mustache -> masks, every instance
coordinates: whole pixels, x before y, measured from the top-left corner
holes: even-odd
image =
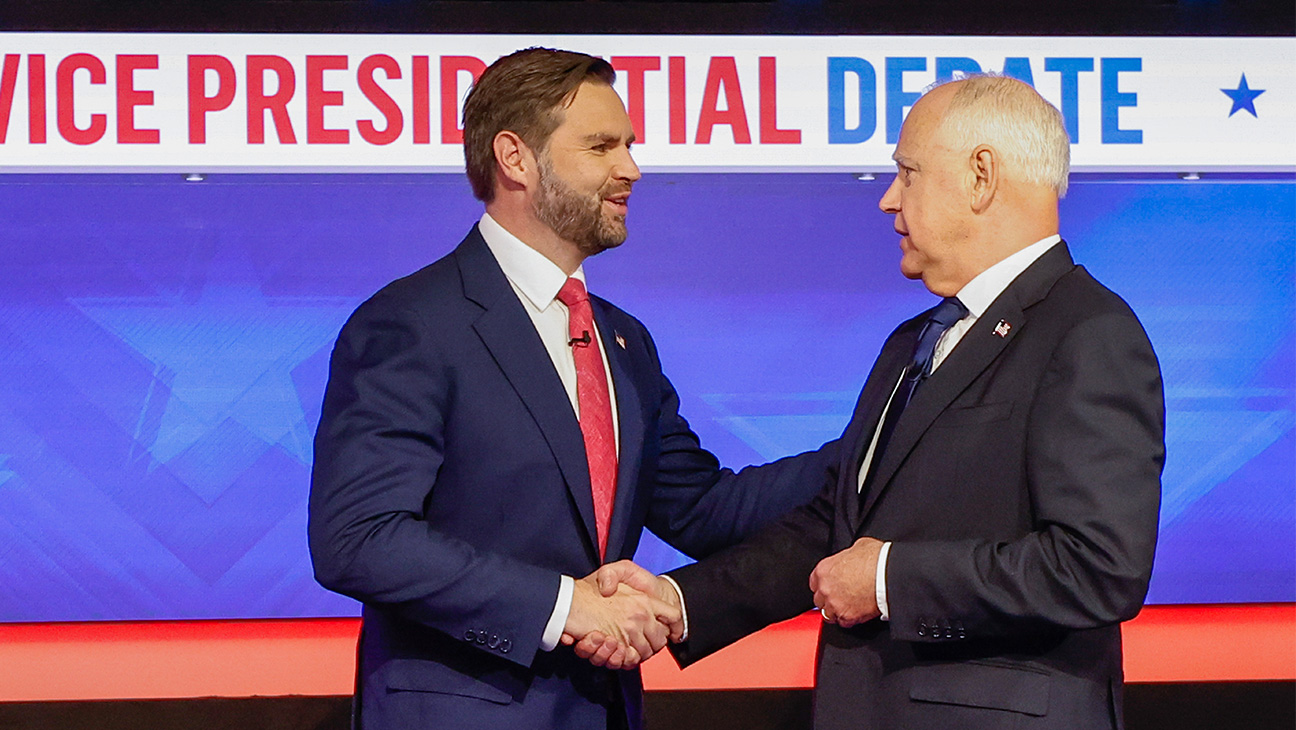
[[[599,190],[599,198],[605,198],[621,194],[630,194],[632,191],[632,183],[610,183],[605,185]]]

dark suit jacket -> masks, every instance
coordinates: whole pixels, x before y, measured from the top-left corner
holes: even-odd
[[[902,324],[884,344],[843,438],[839,483],[745,544],[673,573],[684,593],[690,620],[690,640],[676,651],[683,664],[696,660],[750,632],[813,607],[808,578],[818,561],[866,535],[893,542],[887,567],[889,622],[875,621],[850,629],[825,624],[820,636],[814,722],[821,730],[844,728],[1084,728],[1121,727],[1122,666],[1119,622],[1135,616],[1146,594],[1155,545],[1164,444],[1164,407],[1159,366],[1144,332],[1128,305],[1073,263],[1064,243],[1047,251],[1003,292],[917,393],[903,414],[865,494],[857,495],[856,478],[866,443],[912,350],[926,314]],[[1002,336],[994,330],[1001,320],[1010,328]]]
[[[581,431],[570,401],[532,322],[475,227],[450,255],[390,285],[359,307],[337,338],[316,443],[309,516],[309,540],[317,579],[326,587],[364,602],[358,662],[358,718],[365,728],[607,728],[609,707],[625,707],[631,727],[637,726],[641,699],[638,673],[597,670],[563,647],[549,653],[537,650],[559,590],[560,574],[582,577],[599,566],[588,468]],[[620,442],[618,484],[606,560],[632,557],[644,525],[689,555],[702,556],[737,540],[812,497],[829,478],[837,460],[834,446],[737,476],[720,468],[678,413],[678,396],[663,375],[653,341],[640,322],[595,296],[591,301],[615,386]]]

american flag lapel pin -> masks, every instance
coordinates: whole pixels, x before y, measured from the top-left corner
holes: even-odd
[[[1011,328],[1011,324],[1001,318],[994,329],[994,334],[1004,339],[1008,334]]]
[[[626,349],[626,342],[624,337],[618,333],[614,333],[614,337],[616,342],[621,349]]]

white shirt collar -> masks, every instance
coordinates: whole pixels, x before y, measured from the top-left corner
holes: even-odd
[[[506,230],[488,214],[484,213],[478,224],[479,231],[506,276],[523,295],[540,311],[548,309],[569,277],[559,266]],[[585,276],[581,265],[572,276],[585,283]]]
[[[1005,258],[979,274],[958,292],[957,297],[969,311],[973,318],[979,318],[1002,292],[1025,270],[1054,245],[1061,241],[1060,235],[1054,234],[1024,248]]]

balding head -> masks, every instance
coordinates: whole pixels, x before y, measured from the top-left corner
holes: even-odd
[[[1005,174],[1022,182],[1049,186],[1059,198],[1065,197],[1068,181],[1070,144],[1061,113],[1029,85],[1014,78],[988,74],[977,74],[937,87],[928,94],[946,97],[941,126],[945,143],[957,151],[965,152],[983,144],[993,147],[1002,155]]]
[[[986,269],[1020,249],[1057,232],[1057,203],[1065,189],[1070,146],[1060,115],[1028,85],[1006,77],[976,76],[935,87],[915,103],[904,123],[894,155],[898,175],[880,202],[881,209],[895,216],[895,229],[901,236],[901,271],[909,278],[920,278],[936,295],[951,296]]]

